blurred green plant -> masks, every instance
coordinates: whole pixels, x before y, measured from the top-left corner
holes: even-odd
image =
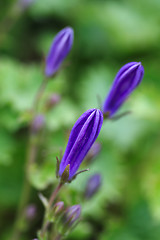
[[[44,100],[48,99],[53,92],[57,92],[63,96],[61,103],[47,115],[45,142],[41,145],[44,150],[40,152],[37,161],[33,168],[30,181],[33,187],[30,202],[34,202],[38,208],[38,216],[33,224],[26,230],[22,240],[35,238],[35,231],[39,228],[43,210],[37,195],[37,190],[42,191],[48,196],[51,184],[55,184],[54,172],[55,168],[55,158],[59,153],[60,147],[64,150],[69,130],[79,115],[88,108],[100,106],[99,100],[103,101],[117,71],[123,64],[131,60],[142,61],[145,68],[145,79],[139,89],[121,110],[131,110],[132,113],[116,122],[106,122],[99,140],[102,142],[102,151],[92,165],[90,172],[81,176],[59,196],[69,205],[81,201],[76,193],[82,194],[85,183],[90,175],[98,171],[102,174],[103,184],[99,193],[90,201],[82,204],[82,212],[83,220],[69,236],[68,239],[133,240],[158,240],[160,235],[160,209],[159,205],[160,193],[160,154],[159,150],[160,136],[159,130],[160,112],[159,79],[160,49],[159,45],[160,35],[159,20],[160,2],[156,0],[116,1],[59,0],[55,1],[48,0],[44,1],[38,0],[25,12],[19,16],[6,34],[5,40],[1,41],[0,48],[1,55],[0,60],[0,165],[0,236],[2,240],[9,240],[21,191],[24,172],[24,162],[26,151],[26,135],[30,118],[30,110],[34,95],[42,79],[42,72],[40,68],[43,56],[48,50],[54,34],[61,28],[70,24],[75,30],[75,43],[73,51],[68,61],[70,71],[64,70],[57,76],[57,80],[49,85]],[[10,19],[10,10],[13,6],[13,1],[3,1],[0,11],[1,24],[6,19]]]

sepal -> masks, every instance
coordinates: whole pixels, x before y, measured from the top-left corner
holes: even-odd
[[[61,179],[62,180],[60,180],[62,184],[68,182],[69,176],[70,164],[68,164],[62,174]]]
[[[75,180],[78,175],[85,172],[91,170],[89,169],[90,168],[79,171],[73,176],[71,180],[67,181],[70,183],[74,180]]]
[[[131,111],[128,111],[124,112],[120,114],[118,114],[109,119],[109,120],[114,121],[118,120],[132,113]]]

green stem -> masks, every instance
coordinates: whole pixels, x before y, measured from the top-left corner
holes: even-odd
[[[1,44],[6,41],[5,40],[8,35],[8,34],[15,24],[19,18],[21,16],[22,12],[21,10],[17,8],[17,4],[15,0],[15,3],[13,3],[8,11],[7,15],[1,20],[0,25],[0,44]]]
[[[58,240],[62,239],[63,236],[59,233],[56,231],[56,226],[53,225],[51,235],[50,233],[50,238],[48,239],[53,240]]]
[[[49,200],[49,203],[48,208],[50,209],[51,208],[54,201],[56,197],[63,185],[63,183],[59,183],[59,184],[55,190],[53,192]]]
[[[56,197],[63,185],[64,184],[60,183],[59,184],[53,192],[51,196],[50,197],[48,204],[48,206],[45,213],[43,222],[41,231],[40,235],[42,239],[43,239],[47,230],[48,226],[49,223],[47,218],[52,208],[53,203]]]
[[[60,235],[62,234],[59,234],[56,236],[57,237],[51,240],[60,240],[62,236]]]
[[[39,103],[43,95],[49,80],[48,78],[45,78],[42,82],[36,95],[34,100],[33,107],[33,114],[35,115],[38,111]]]
[[[11,235],[11,240],[19,240],[21,237],[21,233],[24,231],[26,218],[25,215],[25,209],[28,203],[30,195],[31,190],[31,186],[29,182],[29,174],[31,165],[35,162],[37,156],[38,146],[38,142],[33,141],[32,130],[31,126],[30,125],[29,135],[28,152],[26,160],[25,171],[24,181],[21,195],[20,200],[19,208],[18,209],[12,236]],[[34,100],[33,107],[33,120],[34,118],[38,112],[38,109],[40,101],[43,95],[47,85],[48,81],[47,79],[44,79],[38,90]]]
[[[21,195],[21,197],[18,209],[15,223],[14,228],[12,235],[11,240],[17,240],[21,238],[21,233],[23,232],[25,223],[25,213],[26,215],[25,209],[26,205],[27,205],[31,190],[30,185],[26,177],[24,180],[23,187]]]

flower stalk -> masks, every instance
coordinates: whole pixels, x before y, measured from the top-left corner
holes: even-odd
[[[58,185],[51,195],[49,201],[48,200],[48,205],[45,211],[44,217],[41,230],[40,231],[40,237],[43,239],[46,233],[49,223],[48,216],[49,216],[52,209],[53,204],[55,199],[57,195],[61,189],[63,185],[64,184],[60,183]]]
[[[30,195],[31,190],[31,186],[29,182],[29,179],[30,169],[33,163],[35,162],[37,154],[38,148],[38,141],[33,141],[33,135],[32,130],[33,120],[32,122],[30,126],[29,133],[28,152],[26,160],[24,176],[24,181],[21,194],[19,207],[18,209],[14,227],[13,230],[12,237],[11,235],[11,240],[19,240],[21,237],[21,233],[22,233],[24,229],[20,226],[24,226],[26,224],[20,224],[20,222],[24,222],[25,223],[26,218],[24,209],[28,203]],[[38,113],[38,110],[39,104],[46,88],[48,81],[44,80],[40,86],[38,90],[34,100],[32,110],[33,114],[33,118],[34,120],[34,116]]]
[[[59,183],[59,185],[57,187],[53,192],[49,200],[48,208],[50,209],[51,208],[54,201],[57,195],[64,184],[63,183]]]

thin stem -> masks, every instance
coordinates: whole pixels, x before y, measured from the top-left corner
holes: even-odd
[[[29,183],[26,177],[24,180],[23,187],[21,195],[21,197],[19,205],[17,212],[16,220],[15,223],[12,235],[11,240],[16,240],[20,239],[21,235],[21,233],[22,233],[24,229],[25,213],[26,213],[25,210],[26,205],[27,205],[31,190],[30,184]]]
[[[60,240],[62,236],[60,235],[62,234],[59,234],[54,238],[51,240]]]
[[[59,233],[56,231],[56,227],[57,226],[53,225],[51,235],[50,233],[50,238],[48,239],[53,240],[58,240],[62,239],[63,236]]]
[[[53,192],[49,200],[49,204],[48,206],[50,209],[56,197],[63,185],[63,183],[59,183],[59,185],[57,187]]]
[[[34,100],[33,107],[33,112],[35,115],[38,110],[39,104],[39,103],[43,95],[49,80],[50,79],[45,78],[42,82],[36,95]]]
[[[37,156],[38,146],[39,141],[33,141],[32,130],[31,126],[30,125],[29,136],[28,149],[28,153],[26,159],[25,171],[24,182],[22,190],[22,194],[21,194],[19,207],[17,212],[17,216],[15,222],[14,228],[13,229],[13,233],[11,239],[12,240],[19,240],[24,229],[25,228],[21,226],[23,226],[26,224],[21,224],[26,221],[25,216],[25,208],[28,203],[30,195],[31,190],[31,186],[29,182],[29,174],[31,165],[35,162]],[[47,79],[44,79],[38,90],[33,103],[33,120],[38,111],[39,104],[47,85],[48,81]]]
[[[5,16],[4,17],[0,23],[0,44],[1,44],[6,40],[4,39],[8,36],[7,35],[15,24],[23,12],[22,10],[21,12],[21,10],[17,8],[17,3],[13,3],[8,11],[7,15]]]
[[[53,192],[50,197],[48,204],[48,206],[45,213],[42,226],[41,235],[40,233],[41,237],[42,238],[43,238],[45,234],[46,230],[47,232],[48,225],[49,223],[47,218],[49,213],[50,213],[51,209],[52,209],[52,205],[56,197],[63,185],[64,184],[60,183],[59,184]]]
[[[54,238],[55,236],[56,238],[55,231],[55,224],[53,223],[50,235],[49,240],[53,240]]]

